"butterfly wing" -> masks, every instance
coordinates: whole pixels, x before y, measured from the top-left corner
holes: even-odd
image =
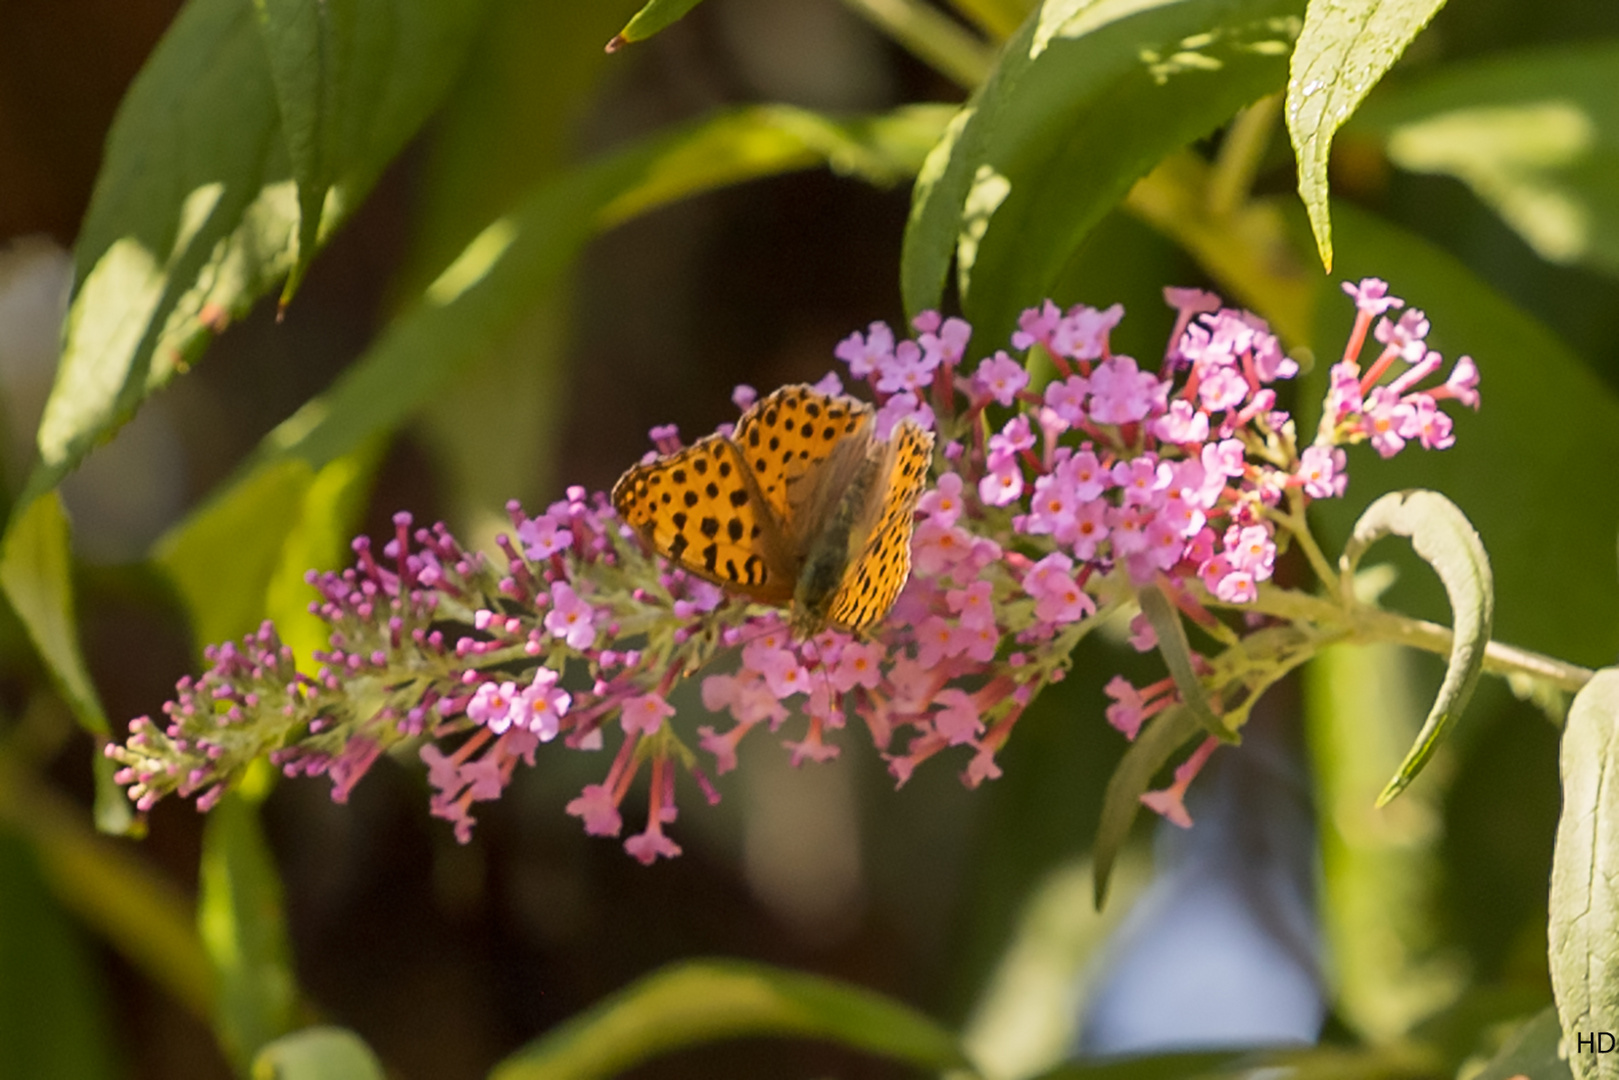
[[[785,606],[792,598],[797,569],[783,551],[780,519],[762,496],[736,444],[720,435],[711,435],[675,453],[633,467],[623,475],[613,489],[612,500],[621,517],[657,552],[684,569],[761,602]]]
[[[802,503],[805,496],[799,489],[813,485],[818,472],[839,445],[852,440],[864,440],[872,422],[872,406],[848,396],[827,395],[805,384],[783,386],[750,407],[738,421],[733,440],[745,456],[746,464],[762,496],[779,522],[793,523],[793,503]]]
[[[859,633],[885,619],[908,578],[915,507],[927,480],[934,440],[931,434],[909,419],[898,424],[892,436],[892,456],[887,471],[887,484],[881,488],[881,511],[859,557],[851,563],[827,610],[830,622]]]

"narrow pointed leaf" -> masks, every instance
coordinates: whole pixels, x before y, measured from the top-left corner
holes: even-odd
[[[384,1080],[386,1074],[377,1056],[359,1036],[344,1028],[320,1026],[303,1029],[281,1037],[265,1045],[253,1060],[251,1080]]]
[[[1158,650],[1171,674],[1184,705],[1196,721],[1213,736],[1227,743],[1240,742],[1240,737],[1212,710],[1193,666],[1191,648],[1177,610],[1157,586],[1148,586],[1139,591],[1139,600],[1158,641]]]
[[[1217,127],[1244,106],[1284,85],[1287,55],[1303,11],[1302,0],[1102,0],[1082,5],[1047,3],[1029,18],[1004,48],[993,74],[968,102],[926,165],[914,192],[901,265],[905,305],[912,312],[939,305],[953,258],[963,307],[986,341],[1000,341],[1011,329],[1017,312],[1046,294],[1092,226],[1165,156]]]
[[[9,524],[0,553],[0,584],[81,725],[92,734],[104,736],[109,732],[106,717],[89,676],[79,646],[72,587],[69,524],[59,497],[51,493],[32,502]]]
[[[1390,492],[1369,506],[1355,527],[1341,560],[1348,581],[1369,545],[1384,537],[1397,534],[1411,540],[1414,551],[1436,571],[1446,590],[1452,610],[1453,642],[1446,673],[1435,701],[1405,760],[1377,800],[1380,807],[1400,793],[1427,763],[1438,744],[1465,707],[1477,683],[1493,626],[1494,586],[1489,560],[1477,533],[1456,505],[1433,491]]]
[[[222,1046],[232,1060],[245,1067],[265,1044],[291,1030],[294,1023],[297,991],[290,960],[279,877],[259,823],[257,805],[233,792],[222,799],[206,819],[200,875],[199,929],[218,976],[215,1028]]]
[[[333,139],[330,121],[336,85],[343,77],[339,69],[347,62],[355,5],[349,0],[255,0],[254,4],[275,91],[282,135],[289,155],[297,193],[298,215],[294,259],[282,293],[283,306],[290,300],[313,258],[326,194],[331,187]]]
[[[274,88],[281,129],[297,187],[298,226],[292,266],[282,296],[283,305],[291,298],[316,252],[328,206],[339,221],[358,203],[378,174],[430,112],[455,76],[483,10],[483,0],[446,4],[430,0],[255,0],[258,23]]]
[[[648,976],[519,1051],[493,1070],[491,1080],[594,1080],[617,1075],[642,1062],[673,1051],[722,1039],[765,1036],[822,1039],[933,1071],[967,1066],[954,1035],[927,1017],[895,1001],[856,986],[753,963],[715,960],[679,963]]]
[[[1140,799],[1148,790],[1153,778],[1175,753],[1199,732],[1199,724],[1183,705],[1168,709],[1151,719],[1139,733],[1110,779],[1103,800],[1102,814],[1093,850],[1095,873],[1094,900],[1099,910],[1105,902],[1112,871],[1141,806]]]
[[[1285,105],[1286,119],[1297,159],[1299,192],[1308,213],[1322,263],[1330,272],[1332,261],[1327,165],[1333,136],[1441,6],[1445,0],[1311,0],[1292,60]]]
[[[682,18],[696,6],[699,0],[651,0],[632,17],[629,23],[607,44],[607,51],[612,52],[626,44],[646,39]]]
[[[1610,1055],[1578,1050],[1576,1036],[1619,1031],[1619,895],[1613,884],[1619,877],[1619,668],[1601,670],[1575,698],[1562,738],[1561,759],[1563,807],[1557,830],[1550,891],[1549,949],[1551,978],[1573,1074],[1579,1080],[1619,1078],[1619,1062]]]
[[[82,728],[98,739],[93,769],[96,783],[95,810],[98,827],[107,833],[122,834],[130,829],[134,820],[129,802],[113,779],[114,764],[99,755],[99,742],[110,733],[105,713],[84,662],[78,639],[73,592],[69,524],[59,496],[51,491],[15,511],[0,545],[0,584],[46,668]]]

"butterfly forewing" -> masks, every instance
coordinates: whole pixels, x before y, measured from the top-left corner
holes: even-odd
[[[788,521],[795,501],[803,503],[803,487],[812,486],[819,468],[842,442],[860,436],[871,424],[872,407],[851,397],[824,394],[807,385],[794,384],[780,388],[753,405],[738,422],[734,438],[763,497],[778,520]]]
[[[632,468],[615,485],[612,497],[619,514],[658,552],[682,567],[761,602],[786,605],[792,596],[797,569],[782,553],[779,519],[760,495],[736,445],[720,435],[707,437],[675,453]]]
[[[892,435],[893,454],[879,516],[858,558],[848,568],[829,608],[829,621],[853,631],[863,631],[885,618],[909,576],[911,540],[915,508],[928,476],[933,444],[933,435],[909,420],[900,422]]]

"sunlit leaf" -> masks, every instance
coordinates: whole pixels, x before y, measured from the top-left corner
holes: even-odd
[[[491,1074],[492,1080],[584,1080],[613,1076],[659,1055],[720,1039],[767,1036],[822,1039],[933,1071],[966,1065],[954,1036],[925,1016],[871,991],[815,976],[738,961],[691,961],[672,966],[646,977],[587,1012],[571,1020],[507,1059]]]
[[[1414,550],[1439,575],[1451,603],[1453,641],[1445,678],[1420,732],[1396,773],[1378,797],[1379,807],[1398,795],[1420,771],[1465,706],[1477,684],[1493,625],[1494,587],[1489,560],[1478,535],[1456,505],[1434,491],[1391,492],[1371,504],[1356,523],[1342,557],[1342,573],[1351,579],[1365,550],[1383,536],[1396,535],[1410,539]]]
[[[1443,4],[1445,0],[1311,0],[1292,60],[1286,95],[1286,117],[1297,160],[1299,193],[1307,208],[1321,261],[1331,271],[1333,258],[1328,192],[1327,163],[1334,134]]]
[[[1603,42],[1528,52],[1497,54],[1487,59],[1445,65],[1432,75],[1382,91],[1353,120],[1355,130],[1376,131],[1387,138],[1387,154],[1395,164],[1410,171],[1451,175],[1467,184],[1544,259],[1560,263],[1583,262],[1611,273],[1619,273],[1619,45]]]
[[[999,341],[1011,330],[1017,311],[1045,295],[1092,226],[1165,156],[1215,128],[1245,105],[1280,88],[1303,3],[1292,0],[1185,0],[1142,4],[1136,0],[1103,0],[1085,5],[1047,3],[1009,41],[993,74],[970,100],[924,168],[915,191],[903,252],[902,283],[906,307],[913,312],[938,305],[954,258],[963,306],[984,340]]]
[[[1563,807],[1558,826],[1551,881],[1549,939],[1551,976],[1564,1036],[1569,1042],[1571,1071],[1579,1079],[1619,1077],[1619,1061],[1609,1053],[1595,1053],[1595,1046],[1578,1047],[1576,1037],[1619,1032],[1619,895],[1613,887],[1619,876],[1619,669],[1609,668],[1598,673],[1576,697],[1564,729],[1561,756]]]
[[[253,7],[238,0],[189,0],[148,60],[121,104],[75,250],[76,282],[60,365],[38,434],[40,461],[28,490],[36,493],[53,485],[105,435],[199,355],[209,340],[289,272],[299,257],[300,198],[266,46]],[[380,172],[421,124],[455,71],[482,4],[350,2],[343,5],[345,31],[334,39],[315,17],[283,23],[273,50],[312,190],[322,186],[320,236],[323,240],[360,203]],[[319,70],[301,71],[297,57],[318,57]]]
[[[321,227],[328,206],[337,222],[361,200],[382,169],[427,116],[456,71],[485,4],[480,0],[447,4],[424,0],[254,0],[280,122],[297,188],[298,218],[293,264],[282,297],[283,304],[291,298],[315,254],[318,242],[331,229]]]
[[[358,1035],[347,1029],[323,1026],[302,1029],[274,1040],[263,1047],[254,1059],[251,1071],[251,1080],[384,1080],[385,1071],[374,1053]]]
[[[218,976],[215,1024],[220,1043],[232,1059],[245,1067],[265,1044],[293,1029],[297,994],[286,934],[280,880],[260,825],[256,804],[233,792],[225,796],[207,817],[200,874],[199,929]]]

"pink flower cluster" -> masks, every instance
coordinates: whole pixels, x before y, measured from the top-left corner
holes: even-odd
[[[650,554],[600,495],[576,488],[535,518],[509,506],[514,532],[500,541],[503,565],[462,548],[443,525],[418,529],[402,514],[380,562],[362,537],[353,568],[309,577],[320,597],[311,608],[333,628],[315,676],[300,674],[269,624],[243,643],[209,650],[210,671],[181,683],[161,727],[143,716],[110,752],[141,811],[168,793],[195,794],[205,809],[254,758],[268,757],[288,775],[330,775],[340,801],[377,757],[403,742],[416,745],[434,792],[431,811],[469,838],[474,803],[500,798],[520,762],[532,764],[542,743],[600,752],[616,719],[618,744],[604,776],[566,806],[591,835],[620,835],[625,801],[645,765],[650,778],[646,826],[624,844],[643,863],[681,852],[665,831],[676,819],[676,780],[684,773],[711,803],[719,798],[695,752],[708,754],[718,775],[736,767],[738,743],[753,730],[795,728],[784,742],[795,764],[833,759],[850,717],[860,718],[900,784],[928,757],[961,747],[968,785],[999,776],[995,756],[1040,688],[1063,677],[1077,641],[1147,584],[1161,587],[1187,617],[1210,623],[1209,607],[1251,603],[1298,527],[1307,501],[1343,494],[1346,444],[1367,441],[1386,456],[1413,439],[1432,449],[1451,445],[1451,425],[1436,403],[1450,397],[1477,407],[1477,368],[1464,356],[1440,388],[1416,389],[1442,362],[1423,345],[1429,324],[1414,310],[1374,328],[1384,352],[1362,372],[1357,359],[1374,320],[1401,303],[1372,279],[1350,288],[1359,312],[1314,442],[1302,447],[1273,386],[1299,371],[1261,320],[1196,290],[1166,290],[1179,321],[1156,372],[1109,348],[1122,308],[1028,309],[1009,345],[969,365],[970,326],[925,312],[902,341],[882,322],[839,343],[834,353],[875,396],[880,437],[907,416],[938,434],[936,480],[917,508],[910,579],[882,627],[864,639],[835,629],[794,641],[782,613],[753,605]],[[1179,699],[1170,679],[1141,691],[1115,678],[1107,718],[1132,739],[1143,721]],[[1143,798],[1156,811],[1188,823],[1180,796],[1215,745],[1208,742],[1183,764],[1172,788]],[[698,672],[709,721],[683,732],[669,694],[687,672]],[[664,454],[680,446],[674,428],[655,429],[652,440]],[[1138,618],[1133,641],[1152,648],[1152,631]],[[820,388],[838,393],[842,381],[829,373]]]

